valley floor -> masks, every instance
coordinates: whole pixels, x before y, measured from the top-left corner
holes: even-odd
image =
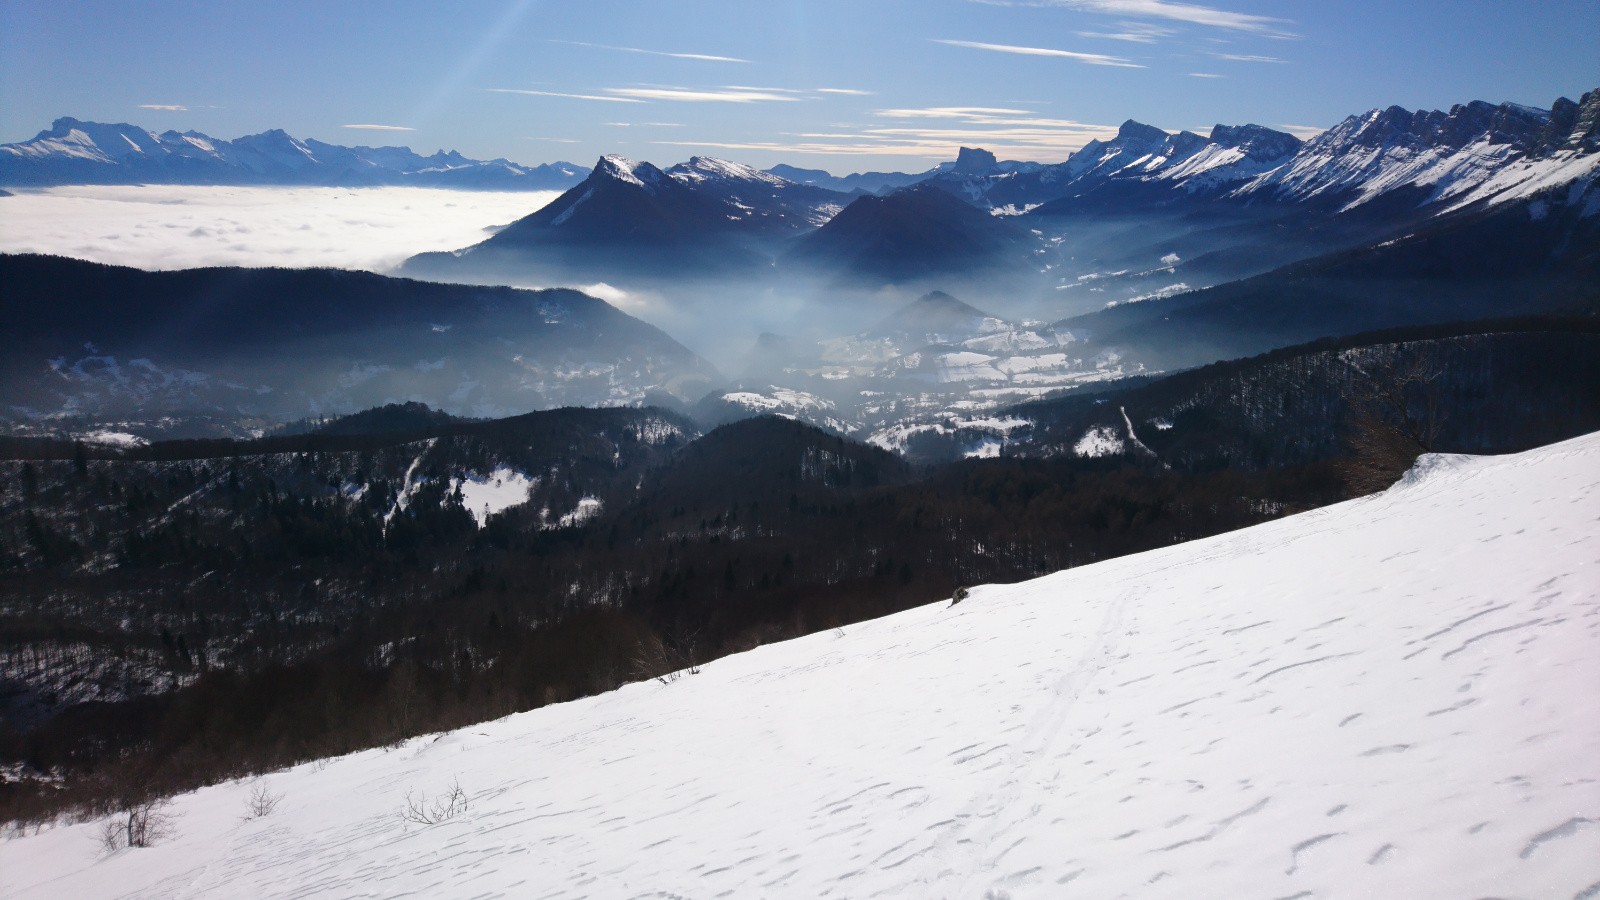
[[[538,897],[1598,897],[1600,885],[1600,434],[1499,458],[1429,457],[1391,491],[1245,530],[1011,585],[977,587],[958,605],[939,604],[723,659],[669,683],[651,682],[454,732],[269,775],[260,782],[284,799],[273,815],[241,822],[252,783],[221,785],[175,799],[175,837],[152,848],[101,854],[93,822],[0,841],[0,894],[13,897],[381,896]],[[470,801],[463,813],[433,826],[403,822],[407,794],[435,797],[457,781]]]

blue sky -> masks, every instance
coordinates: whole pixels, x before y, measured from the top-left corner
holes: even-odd
[[[703,0],[561,3],[532,0],[401,0],[379,4],[292,0],[259,3],[171,0],[0,0],[0,141],[26,140],[61,115],[234,137],[277,127],[337,144],[398,144],[531,162],[565,159],[585,164],[610,151],[667,164],[701,152],[768,166],[780,162],[844,172],[871,169],[917,170],[952,156],[957,145],[985,146],[1008,158],[1056,161],[1130,117],[1171,130],[1248,122],[1310,130],[1376,106],[1442,107],[1476,98],[1541,105],[1600,86],[1600,0],[1390,0],[1216,0]]]

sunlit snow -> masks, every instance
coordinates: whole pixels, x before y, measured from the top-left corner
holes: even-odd
[[[537,483],[537,479],[505,466],[499,466],[489,475],[471,474],[452,480],[452,489],[460,491],[463,507],[472,514],[480,528],[487,524],[490,517],[507,509],[528,502],[530,489]]]
[[[150,848],[98,854],[95,821],[0,841],[6,894],[18,897],[186,896],[911,897],[1591,897],[1600,878],[1600,722],[1593,687],[1600,682],[1600,435],[1524,454],[1498,458],[1431,457],[1391,491],[1252,528],[1007,586],[978,586],[966,597],[728,657],[668,683],[645,681],[612,693],[266,776],[259,784],[284,798],[272,816],[244,821],[250,781],[212,787],[175,800],[176,837]],[[401,819],[408,792],[435,795],[458,781],[469,801],[461,814],[430,827]]]

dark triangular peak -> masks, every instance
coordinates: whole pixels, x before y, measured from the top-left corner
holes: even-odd
[[[764,506],[782,507],[796,491],[803,495],[841,488],[860,488],[901,483],[910,476],[910,465],[891,452],[832,434],[808,424],[771,415],[745,419],[715,428],[680,451],[673,464],[645,483],[641,494],[645,501],[668,507],[697,505],[708,508],[731,502],[746,504],[753,500]]]
[[[907,304],[876,323],[866,334],[873,336],[930,335],[934,334],[969,336],[981,333],[986,323],[1001,320],[942,291],[932,291]]]
[[[1169,137],[1168,133],[1156,127],[1128,119],[1119,126],[1118,136],[1112,142],[1123,146],[1146,145],[1154,146],[1162,143]]]
[[[1297,151],[1303,142],[1291,134],[1254,124],[1235,126],[1216,124],[1211,131],[1210,142],[1217,145],[1241,149],[1247,158],[1259,161],[1279,159]]]
[[[723,231],[727,227],[716,203],[706,201],[650,163],[609,155],[601,157],[587,178],[542,209],[512,224],[481,246],[507,246],[549,243],[644,244],[672,245],[693,240],[702,230]]]
[[[469,420],[435,409],[416,400],[387,404],[318,423],[310,431],[323,435],[362,435],[417,434],[427,433]]]
[[[1028,266],[1034,243],[1030,234],[931,185],[922,184],[881,196],[860,196],[824,226],[801,240],[785,258],[785,264],[816,267],[856,280],[884,282],[906,282],[946,273],[960,273],[997,266],[1017,268]]]

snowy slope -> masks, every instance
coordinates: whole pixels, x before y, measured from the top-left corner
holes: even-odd
[[[1006,586],[979,586],[957,607],[941,604],[727,658],[669,684],[653,682],[408,744],[271,775],[263,783],[286,799],[272,816],[241,823],[249,784],[219,786],[177,799],[178,837],[161,846],[97,857],[90,823],[0,843],[3,894],[21,897],[365,896],[718,897],[1594,897],[1600,890],[1600,528],[1600,434],[1519,455],[1499,458],[1431,457],[1387,493],[1201,541]],[[456,779],[471,798],[467,813],[437,826],[405,826],[398,816],[408,791],[438,792]]]

